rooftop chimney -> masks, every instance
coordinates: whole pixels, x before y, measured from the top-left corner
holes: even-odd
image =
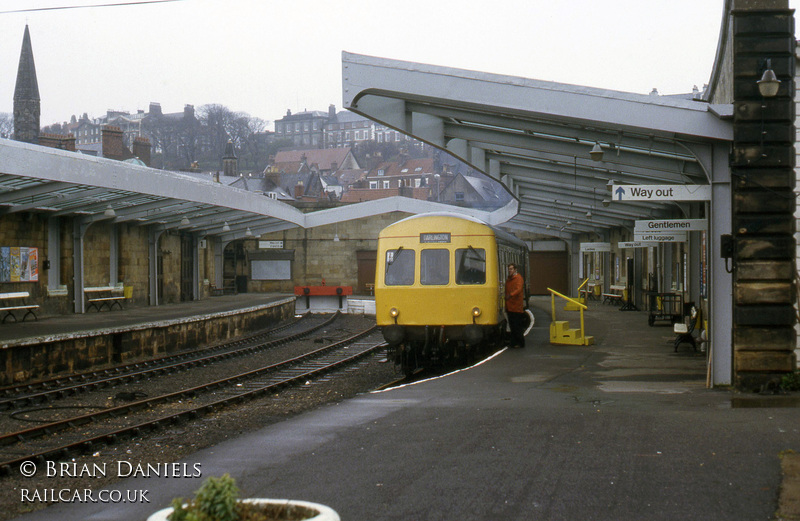
[[[142,161],[147,167],[151,166],[151,145],[149,139],[145,137],[135,137],[133,144],[133,155]]]

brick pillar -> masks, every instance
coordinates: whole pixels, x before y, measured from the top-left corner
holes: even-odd
[[[125,153],[126,151],[123,142],[123,131],[118,127],[104,125],[101,130],[102,150],[102,157],[118,160],[123,160],[127,158]]]
[[[136,137],[134,138],[132,154],[139,159],[147,166],[151,166],[151,145],[149,139],[145,137]]]
[[[750,391],[760,389],[779,381],[782,375],[795,369],[795,262],[796,252],[794,235],[795,187],[794,163],[795,120],[794,83],[795,57],[794,18],[786,0],[737,0],[733,13],[734,139],[731,161],[733,257],[733,321],[734,383],[740,389]],[[777,96],[769,98],[761,96],[757,83],[769,63],[781,82]]]

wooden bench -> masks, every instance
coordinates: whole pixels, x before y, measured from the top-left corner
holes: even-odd
[[[609,303],[613,305],[620,305],[623,299],[623,292],[627,287],[623,285],[612,285],[608,287],[610,292],[602,294],[603,300],[603,304]]]
[[[0,312],[4,312],[3,321],[4,324],[9,316],[13,318],[16,323],[18,321],[13,311],[20,311],[25,310],[26,312],[22,319],[23,323],[28,315],[33,315],[34,319],[38,320],[34,312],[40,306],[36,305],[29,305],[25,304],[25,300],[30,296],[28,292],[12,292],[8,293],[0,293]]]
[[[674,333],[677,335],[674,341],[674,352],[677,352],[679,345],[683,343],[688,343],[693,347],[694,351],[698,351],[698,346],[699,338],[694,338],[693,333],[696,329],[697,325],[702,323],[702,314],[701,310],[694,306],[692,306],[689,316],[684,318],[684,322],[675,323],[673,326]]]
[[[111,311],[115,303],[122,310],[121,302],[125,300],[124,294],[116,295],[116,293],[123,293],[124,289],[121,284],[116,286],[87,287],[83,289],[87,299],[87,313],[93,306],[99,313],[104,305]]]

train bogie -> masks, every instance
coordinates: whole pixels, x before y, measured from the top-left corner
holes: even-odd
[[[484,348],[501,343],[505,328],[503,286],[505,262],[525,263],[524,243],[479,221],[451,214],[426,214],[405,219],[386,228],[380,233],[375,285],[376,319],[399,364],[408,372],[433,365],[442,365],[450,361],[467,360]]]

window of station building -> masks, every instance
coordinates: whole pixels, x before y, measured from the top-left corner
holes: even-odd
[[[378,188],[378,184],[377,181],[370,181],[369,186],[370,189],[376,189]]]
[[[420,281],[422,285],[447,285],[449,282],[449,277],[450,259],[449,250],[445,249],[426,249],[421,251]]]
[[[386,189],[390,188],[390,181],[386,180],[387,181],[383,181],[383,188]]]
[[[486,257],[485,250],[481,248],[477,249],[470,247],[469,248],[456,250],[456,284],[462,284],[466,285],[473,284],[486,284]]]
[[[464,193],[462,192],[455,192],[455,201],[460,202],[464,201],[465,197]]]
[[[386,285],[392,286],[397,285],[410,285],[414,284],[415,254],[414,250],[400,248],[400,249],[386,251],[386,264],[384,280]]]

